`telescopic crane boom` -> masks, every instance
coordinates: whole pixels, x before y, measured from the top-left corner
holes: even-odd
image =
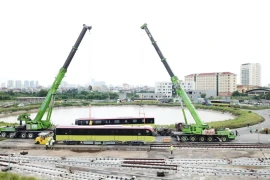
[[[10,136],[8,137],[34,138],[40,131],[45,130],[46,130],[52,126],[51,119],[52,111],[54,103],[54,97],[58,88],[61,83],[74,56],[87,30],[89,30],[90,31],[92,27],[84,24],[80,34],[70,52],[64,64],[60,69],[58,74],[55,79],[44,100],[37,114],[33,120],[30,118],[30,114],[29,113],[25,113],[18,116],[17,120],[20,121],[20,127],[15,128],[6,127],[8,128],[1,128],[1,135],[5,137]],[[47,115],[45,120],[41,120],[46,112],[47,111]],[[22,125],[22,121],[25,121],[24,125]]]
[[[149,30],[147,26],[147,24],[145,24],[141,26],[141,29],[144,29],[158,54],[161,60],[161,61],[165,67],[171,78],[171,81],[175,89],[177,95],[180,96],[184,104],[187,108],[191,114],[198,127],[208,128],[208,125],[203,123],[203,122],[197,112],[191,101],[184,90],[179,82],[179,80],[177,76],[175,76],[173,72],[159,48],[157,44]],[[185,115],[184,111],[183,109],[184,117]],[[187,122],[185,122],[186,123],[187,125]],[[186,121],[186,117],[185,120]]]
[[[196,124],[188,124],[186,118],[185,113],[183,107],[182,109],[185,120],[185,125],[181,128],[182,132],[180,133],[174,134],[178,141],[193,141],[191,142],[198,141],[202,142],[207,141],[209,142],[214,141],[221,141],[234,140],[236,136],[235,137],[234,132],[226,128],[222,130],[221,129],[217,130],[213,128],[211,130],[207,124],[203,123],[191,101],[187,95],[183,88],[179,82],[179,80],[174,74],[166,60],[160,50],[156,42],[150,32],[147,26],[147,24],[145,24],[140,27],[145,30],[160,58],[171,78],[171,81],[176,92],[176,93],[181,99],[191,114]]]
[[[84,24],[81,32],[75,44],[72,48],[64,64],[60,69],[58,74],[55,79],[50,89],[47,94],[47,95],[40,108],[36,116],[32,121],[28,114],[23,114],[18,117],[19,122],[20,121],[25,121],[25,124],[29,124],[30,125],[30,129],[35,130],[40,130],[49,128],[51,125],[51,117],[53,106],[54,100],[54,96],[65,75],[70,64],[80,44],[87,30],[91,30],[92,27]],[[44,115],[47,110],[48,110],[46,120],[42,120],[42,119]]]

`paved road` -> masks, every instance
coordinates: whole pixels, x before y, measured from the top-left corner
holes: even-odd
[[[251,126],[253,130],[253,133],[250,133],[250,128],[248,127],[238,128],[237,130],[240,134],[234,142],[244,142],[257,143],[255,142],[264,143],[270,143],[270,134],[261,134],[255,133],[255,129],[256,131],[257,127],[260,131],[262,128],[269,128],[270,130],[270,109],[265,109],[267,110],[253,110],[253,112],[254,112],[265,118],[265,121],[259,124]]]

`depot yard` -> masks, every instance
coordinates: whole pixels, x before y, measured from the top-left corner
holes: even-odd
[[[35,145],[33,139],[6,139],[0,142],[0,160],[1,168],[8,168],[8,156],[1,156],[6,154],[10,155],[14,153],[10,160],[12,169],[11,172],[16,174],[21,177],[27,173],[35,176],[36,179],[98,179],[102,178],[107,179],[132,179],[135,175],[137,179],[197,179],[230,179],[234,178],[239,179],[269,179],[270,175],[270,150],[263,148],[226,148],[186,147],[177,147],[176,145],[171,157],[168,146],[159,148],[149,148],[149,146],[116,146],[70,145],[56,144],[53,150],[45,150],[45,145]],[[237,129],[240,134],[231,144],[242,143],[264,143],[269,145],[270,135],[266,134],[250,133],[248,126]],[[251,126],[254,129],[264,127],[269,127],[269,110],[259,110],[254,112],[261,118],[266,119],[262,123]],[[159,142],[165,137],[157,137]],[[28,152],[23,156],[19,152]],[[132,160],[127,160],[127,158],[137,158]],[[174,145],[178,142],[173,141]],[[164,175],[166,177],[157,177]],[[138,158],[144,158],[139,160]],[[70,171],[71,167],[72,173]]]
[[[0,148],[0,163],[8,165],[9,157],[12,169],[11,172],[19,175],[30,174],[38,179],[100,179],[126,179],[131,180],[134,176],[138,179],[189,179],[193,180],[210,179],[223,179],[228,180],[233,178],[240,179],[269,179],[270,175],[270,149],[231,149],[179,148],[175,148],[172,156],[168,148],[155,149],[148,151],[140,151],[129,149],[125,151],[104,150],[104,151],[99,150],[84,152],[76,152],[68,150],[51,150],[26,148],[26,150],[20,149],[4,149]],[[6,153],[10,154],[14,153],[12,157],[5,156]],[[29,153],[25,155],[19,154],[23,151]],[[159,177],[164,175],[166,177]]]

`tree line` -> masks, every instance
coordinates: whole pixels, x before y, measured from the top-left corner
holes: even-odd
[[[110,92],[106,92],[86,91],[78,91],[78,89],[69,89],[61,92],[57,92],[55,98],[57,100],[79,99],[92,100],[106,100],[106,99],[110,100],[114,100],[119,98],[119,94],[118,93]],[[14,100],[18,97],[46,97],[48,90],[43,89],[37,92],[15,92],[11,91],[5,92],[0,92],[0,100]]]

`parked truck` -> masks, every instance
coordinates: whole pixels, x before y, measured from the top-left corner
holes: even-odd
[[[31,119],[30,114],[28,113],[24,113],[18,116],[17,120],[19,121],[19,125],[17,126],[11,126],[1,127],[0,129],[1,135],[2,137],[13,138],[27,138],[32,139],[38,136],[38,134],[42,131],[47,130],[51,130],[52,126],[51,119],[52,112],[54,104],[54,99],[56,92],[64,77],[71,62],[87,30],[91,30],[92,26],[83,25],[83,28],[80,34],[70,52],[64,64],[60,70],[53,83],[46,96],[46,97],[42,103],[38,112],[34,119]],[[47,111],[47,115],[45,120],[42,120],[43,116]]]
[[[181,132],[176,134],[175,135],[178,141],[191,141],[193,142],[198,141],[202,142],[207,141],[209,142],[214,141],[223,141],[234,140],[236,136],[235,136],[234,132],[227,128],[223,129],[224,130],[219,130],[212,128],[207,124],[203,123],[203,122],[185,91],[179,82],[179,80],[177,76],[175,76],[169,65],[166,60],[149,30],[147,26],[147,24],[141,25],[141,29],[144,29],[148,36],[150,40],[161,60],[164,66],[169,74],[170,75],[172,84],[177,96],[179,96],[186,107],[191,114],[195,122],[195,124],[188,124],[186,116],[184,109],[182,104],[182,111],[185,121],[185,123],[177,123],[177,127],[181,130]]]

